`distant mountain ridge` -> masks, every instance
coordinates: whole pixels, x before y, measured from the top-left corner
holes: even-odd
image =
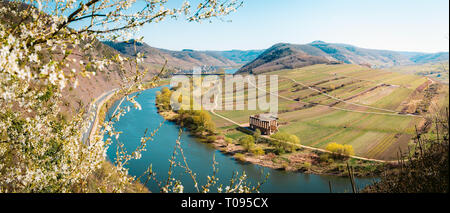
[[[189,70],[197,66],[230,67],[241,66],[254,60],[264,50],[253,50],[245,51],[241,50],[221,51],[198,51],[189,49],[185,49],[181,51],[175,51],[152,47],[145,43],[136,42],[136,52],[134,45],[135,42],[131,40],[126,42],[118,42],[104,41],[103,43],[115,49],[124,55],[134,57],[136,53],[144,53],[144,64],[157,65],[163,65],[167,59],[168,66],[175,69]]]
[[[252,61],[258,57],[265,50],[231,50],[227,51],[202,51],[208,54],[217,54],[230,60],[236,63],[237,64],[243,65]]]
[[[337,64],[341,63],[352,64],[358,64],[376,68],[382,68],[395,66],[416,65],[448,61],[449,56],[449,52],[431,53],[411,52],[369,49],[357,47],[349,44],[333,43],[327,43],[323,41],[316,41],[306,44],[301,44],[279,43],[265,50],[240,50],[218,51],[201,51],[186,49],[180,51],[176,51],[152,47],[145,43],[136,42],[136,52],[144,53],[144,65],[152,69],[156,69],[164,64],[166,60],[169,68],[177,70],[190,70],[197,66],[226,67],[238,67],[242,66],[237,73],[252,73],[257,74],[276,70],[297,68],[317,64]],[[113,48],[124,55],[132,57],[135,56],[134,40],[124,42],[118,42],[104,41],[103,43]]]
[[[410,65],[430,63],[431,62],[448,61],[449,56],[448,52],[432,53],[406,52],[369,49],[357,47],[352,45],[335,43],[328,43],[321,41],[315,41],[311,43],[301,45],[295,44],[283,43],[275,44],[260,55],[253,61],[243,66],[237,73],[252,73],[257,74],[282,69],[286,69],[299,68],[305,66],[316,64],[332,64],[336,63],[357,64],[380,68],[386,67]]]

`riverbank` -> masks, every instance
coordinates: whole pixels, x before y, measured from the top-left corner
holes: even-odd
[[[132,109],[118,121],[113,124],[116,131],[121,131],[120,142],[115,137],[111,138],[111,145],[107,152],[108,159],[115,159],[117,145],[121,144],[125,150],[134,150],[141,145],[141,138],[146,132],[158,129],[157,133],[153,135],[153,140],[148,142],[146,150],[142,152],[142,158],[130,161],[126,166],[131,176],[138,177],[145,173],[151,163],[154,172],[158,174],[157,180],[165,180],[170,169],[168,166],[178,139],[180,139],[180,144],[184,151],[184,156],[191,170],[197,174],[199,185],[207,184],[207,175],[211,176],[214,160],[219,171],[216,175],[219,179],[216,186],[229,184],[229,180],[237,173],[241,174],[246,173],[247,181],[251,185],[264,182],[260,192],[273,193],[330,193],[329,183],[331,183],[333,192],[343,193],[353,191],[348,178],[335,175],[324,175],[306,174],[302,172],[287,172],[257,165],[238,161],[232,156],[223,153],[207,142],[200,142],[198,138],[193,136],[189,130],[184,131],[179,135],[180,125],[174,122],[169,122],[160,115],[155,104],[155,99],[162,87],[142,91],[136,99],[142,106],[142,110]],[[196,192],[191,176],[184,174],[184,168],[176,167],[172,177],[181,181],[184,186],[185,192]],[[360,190],[378,179],[370,177],[355,177],[356,184]],[[160,192],[161,189],[157,181],[149,181],[144,185],[152,192]],[[109,108],[111,109],[107,112],[106,120],[112,115],[119,101]],[[124,106],[131,106],[130,103],[124,103]],[[177,159],[183,163],[177,154]],[[266,174],[270,174],[267,179]]]
[[[106,100],[105,99],[104,103],[98,112],[99,124],[103,123],[106,116],[106,112],[111,109],[109,108],[114,105],[115,102],[125,97],[126,94],[122,91],[118,93],[115,93]],[[162,80],[164,81],[159,81],[157,84],[152,86],[151,84],[144,84],[142,88],[141,89],[135,88],[132,89],[131,92],[128,92],[131,94],[142,91],[152,88],[162,86],[167,85],[170,83],[166,80]]]
[[[189,133],[203,143],[207,143],[223,153],[232,157],[239,161],[254,164],[273,169],[282,170],[293,172],[300,172],[308,174],[344,176],[348,176],[347,164],[353,168],[353,175],[357,177],[372,177],[380,175],[385,170],[385,166],[391,166],[393,165],[359,159],[333,155],[334,154],[301,148],[297,148],[292,152],[280,154],[276,154],[275,149],[270,142],[271,138],[259,136],[256,140],[260,142],[255,144],[255,149],[247,149],[236,140],[224,136],[225,134],[217,130],[203,131],[198,131],[199,127],[193,126],[192,122],[196,120],[206,120],[204,119],[196,119],[197,114],[182,112],[182,117],[179,113],[172,111],[168,105],[167,98],[156,98],[156,105],[158,109],[158,113],[167,120],[178,124],[191,130]],[[238,127],[239,131],[243,132],[248,135],[252,134],[243,129]],[[169,95],[166,90],[160,93]],[[193,114],[190,118],[190,114]]]

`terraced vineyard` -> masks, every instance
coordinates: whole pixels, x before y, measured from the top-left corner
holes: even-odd
[[[356,65],[314,65],[298,69],[290,70],[283,70],[267,73],[265,75],[278,75],[278,93],[280,130],[297,135],[303,145],[321,148],[325,148],[327,144],[333,142],[353,145],[356,156],[386,160],[396,159],[399,148],[405,153],[417,127],[418,131],[427,131],[427,125],[426,118],[429,113],[448,105],[449,87],[422,76],[401,74],[372,69]],[[248,116],[262,111],[235,110],[233,111],[214,111],[218,114],[244,125],[248,122]],[[220,130],[229,137],[236,138],[244,134],[236,130],[236,125],[220,117],[213,115],[213,119]],[[258,88],[258,93],[268,91]],[[246,91],[243,96],[248,96]]]

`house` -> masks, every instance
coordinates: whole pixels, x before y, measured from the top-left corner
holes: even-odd
[[[278,118],[276,115],[269,113],[265,113],[267,114],[259,114],[250,116],[249,120],[250,128],[253,130],[259,129],[261,132],[261,134],[268,135],[270,135],[278,131],[278,124],[277,122]]]

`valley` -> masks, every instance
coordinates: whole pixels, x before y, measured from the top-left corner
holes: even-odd
[[[400,149],[406,153],[415,133],[415,127],[429,130],[425,127],[428,114],[443,107],[448,100],[448,86],[434,82],[427,78],[414,75],[407,75],[371,69],[366,67],[355,65],[314,65],[298,69],[269,72],[264,74],[279,76],[279,129],[299,137],[302,145],[320,148],[325,148],[327,144],[333,142],[352,145],[355,150],[355,155],[370,158],[384,160],[395,160]],[[212,116],[218,128],[228,137],[236,139],[245,134],[236,129],[236,125],[223,118],[227,118],[240,124],[246,124],[250,115],[260,113],[262,111],[223,111],[215,110]],[[429,103],[421,106],[420,101],[431,91]],[[266,92],[261,89],[257,92]]]
[[[448,2],[356,1],[247,1],[243,0],[155,1],[72,1],[36,1],[0,0],[0,151],[0,193],[7,193],[175,193],[358,193],[424,193],[448,192],[449,98]],[[282,206],[299,208],[300,196],[281,195]],[[161,206],[174,208],[176,199],[150,199]],[[279,209],[274,199],[267,198],[271,208]],[[238,202],[251,199],[239,196]],[[181,204],[181,208],[194,206]]]

